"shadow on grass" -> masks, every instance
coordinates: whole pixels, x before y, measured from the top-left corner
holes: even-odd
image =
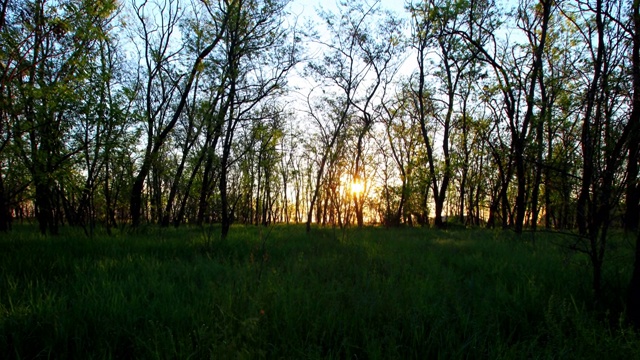
[[[0,237],[0,357],[9,359],[42,357],[145,358],[263,358],[531,358],[632,358],[640,349],[637,336],[622,326],[614,327],[598,320],[588,309],[590,282],[579,257],[569,259],[548,241],[529,242],[517,240],[502,232],[452,229],[442,231],[417,228],[386,229],[373,227],[341,229],[315,228],[307,235],[303,226],[277,226],[270,227],[234,226],[227,240],[221,240],[215,227],[210,231],[196,228],[164,229],[150,227],[134,234],[89,238],[71,233],[55,238],[44,238],[25,230],[13,238]]]

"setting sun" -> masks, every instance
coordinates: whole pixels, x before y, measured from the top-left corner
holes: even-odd
[[[364,184],[361,182],[357,180],[351,183],[351,192],[355,195],[360,195],[364,190]]]

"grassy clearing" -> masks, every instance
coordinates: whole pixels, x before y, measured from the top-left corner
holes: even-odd
[[[227,241],[219,240],[216,229],[211,233],[197,229],[163,229],[149,228],[134,235],[85,237],[80,233],[68,233],[56,238],[41,238],[29,227],[0,237],[0,358],[219,358],[341,358],[376,359],[409,358],[610,358],[631,359],[640,357],[640,338],[618,322],[631,265],[630,250],[622,238],[612,242],[611,257],[605,274],[609,296],[604,312],[591,311],[589,267],[584,256],[563,251],[553,244],[563,240],[555,235],[537,235],[535,244],[515,238],[509,233],[474,230],[439,231],[420,229],[315,229],[310,236],[299,226],[277,226],[272,228],[234,227]]]

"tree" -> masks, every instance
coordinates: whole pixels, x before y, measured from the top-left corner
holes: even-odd
[[[87,235],[92,235],[101,211],[104,215],[104,223],[108,231],[116,223],[111,194],[112,190],[110,177],[114,168],[112,152],[131,141],[131,136],[127,132],[129,126],[126,111],[129,101],[122,92],[113,91],[113,85],[122,77],[121,72],[117,68],[122,65],[121,58],[115,39],[107,38],[100,38],[97,47],[98,56],[95,66],[89,79],[89,83],[94,85],[83,90],[80,94],[87,101],[79,109],[77,120],[79,129],[77,140],[81,149],[80,164],[76,165],[79,173],[85,173],[84,183],[79,190],[79,200],[75,208],[69,209],[77,225],[81,225]],[[96,204],[101,184],[104,191],[104,198],[105,208],[101,209]]]
[[[471,36],[471,32],[457,30],[453,31],[462,37],[471,47],[475,49],[480,60],[492,68],[494,75],[503,98],[503,106],[509,131],[517,184],[517,195],[515,201],[515,233],[521,233],[523,228],[526,210],[527,191],[527,174],[526,151],[529,144],[529,135],[534,117],[536,87],[543,64],[543,57],[549,21],[552,10],[552,0],[542,0],[533,7],[533,16],[530,16],[532,5],[527,2],[521,2],[518,11],[517,23],[527,37],[529,44],[522,50],[526,55],[522,56],[515,51],[505,51],[499,56],[498,45],[491,34],[493,41],[487,46]],[[526,106],[523,116],[519,107],[520,101],[522,96]],[[484,17],[479,17],[475,21],[483,21]],[[495,23],[490,29],[495,31]],[[479,30],[487,27],[478,26]],[[529,63],[523,60],[529,58]],[[526,49],[531,49],[530,53]]]
[[[580,141],[583,159],[582,168],[582,176],[577,203],[577,220],[578,230],[583,239],[573,247],[589,255],[592,267],[592,285],[596,303],[600,302],[602,295],[602,273],[608,234],[612,217],[612,211],[616,209],[617,200],[621,195],[621,188],[617,175],[623,163],[624,150],[635,122],[625,121],[620,110],[623,105],[628,79],[622,71],[627,55],[626,42],[621,39],[624,33],[620,25],[622,4],[596,0],[595,4],[580,3],[576,6],[564,9],[564,15],[573,24],[583,40],[586,52],[590,56],[583,66],[577,65],[575,70],[581,74],[582,89],[585,100],[581,110],[582,123]]]
[[[516,233],[521,233],[524,225],[527,198],[526,193],[526,176],[525,161],[527,136],[531,126],[536,132],[536,143],[537,149],[536,160],[539,165],[542,161],[543,141],[543,126],[546,113],[550,111],[544,82],[544,65],[543,58],[545,50],[550,19],[553,11],[553,0],[541,0],[533,6],[526,3],[521,4],[519,11],[519,26],[526,35],[529,43],[529,47],[533,49],[531,68],[525,95],[526,103],[526,108],[520,132],[515,131],[515,126],[511,126],[512,136],[516,136],[515,149],[516,174],[518,181],[518,189],[516,201],[516,220],[515,229]],[[537,166],[532,195],[533,228],[537,225],[538,210],[537,206],[538,200],[539,187],[541,180],[541,167]],[[536,92],[536,85],[541,88],[542,98],[542,105],[538,115],[534,117],[534,111],[537,105],[535,100]],[[529,16],[532,9],[534,16]]]
[[[297,62],[296,38],[290,39],[289,34],[283,25],[283,18],[286,1],[267,1],[248,0],[226,2],[226,11],[229,15],[229,22],[223,34],[224,59],[229,80],[228,86],[219,115],[226,120],[223,125],[222,152],[220,159],[220,174],[219,187],[221,207],[222,238],[226,237],[233,219],[233,209],[230,205],[227,188],[229,167],[233,162],[232,144],[239,124],[244,121],[259,121],[276,116],[268,112],[276,107],[263,106],[273,97],[282,93],[286,75]]]
[[[83,142],[76,140],[82,136],[75,120],[82,108],[88,104],[83,94],[89,92],[89,80],[96,69],[91,65],[99,56],[99,41],[108,37],[108,25],[116,8],[115,2],[87,3],[64,2],[49,3],[43,0],[24,2],[11,7],[9,2],[3,3],[2,14],[3,51],[7,56],[7,62],[2,64],[2,95],[9,111],[3,114],[4,120],[11,123],[11,140],[18,155],[28,170],[35,195],[36,216],[42,233],[57,234],[63,216],[64,188],[72,185],[73,167],[76,157],[83,149]],[[6,207],[2,211],[6,216]]]
[[[381,106],[373,103],[382,101],[397,71],[397,56],[402,47],[402,22],[387,11],[382,18],[364,22],[362,18],[357,26],[348,27],[350,35],[356,39],[355,55],[362,64],[361,80],[370,82],[362,93],[356,93],[357,97],[348,97],[357,113],[356,117],[358,124],[356,150],[353,176],[354,182],[364,184],[365,176],[363,146],[363,142],[374,124],[374,108]],[[364,196],[354,196],[354,204],[358,228],[363,226],[363,214]],[[377,15],[376,3],[368,10],[360,4],[353,5],[353,10],[347,11],[351,14],[354,9],[370,18]],[[357,22],[352,20],[352,24]]]
[[[477,50],[466,47],[456,34],[466,29],[466,34],[477,44],[484,42],[482,32],[473,30],[478,26],[475,22],[479,5],[462,1],[426,1],[416,4],[411,3],[408,8],[411,14],[413,23],[413,32],[412,36],[413,46],[417,53],[417,82],[413,87],[415,115],[419,122],[422,135],[427,151],[427,157],[434,203],[435,203],[435,225],[440,228],[445,226],[442,213],[453,172],[450,142],[454,129],[455,112],[459,107],[457,100],[460,96],[459,88],[463,78],[472,73],[466,70],[473,67]],[[434,136],[430,133],[429,124],[432,118],[438,126],[434,127],[442,144],[442,164],[438,166],[435,148]],[[463,119],[462,132],[466,132],[466,100],[468,96],[462,96],[463,105],[460,115]],[[430,69],[429,65],[434,63],[435,85],[429,88]],[[436,59],[431,55],[431,51],[435,51]]]
[[[321,117],[309,102],[309,115],[317,124],[322,132],[323,144],[322,154],[317,171],[315,183],[307,218],[307,231],[310,230],[314,205],[320,193],[321,184],[327,162],[338,143],[343,131],[350,126],[356,126],[357,141],[353,175],[353,181],[364,181],[363,156],[363,142],[374,122],[372,110],[373,103],[383,83],[390,81],[393,73],[392,62],[395,58],[400,36],[400,23],[388,12],[379,22],[377,33],[366,23],[377,18],[379,10],[379,1],[370,5],[358,2],[348,4],[342,4],[337,15],[324,11],[319,13],[331,37],[328,41],[318,38],[316,41],[327,50],[319,61],[309,63],[309,70],[315,76],[317,81],[328,88],[331,93],[322,99],[330,110],[328,116],[333,124],[329,126],[324,125]],[[357,222],[360,227],[363,223],[363,201],[361,197],[354,199]]]
[[[419,125],[416,121],[415,117],[409,116],[411,95],[405,92],[399,94],[396,99],[387,102],[383,101],[381,105],[385,113],[381,117],[385,129],[385,138],[388,144],[388,151],[399,173],[400,182],[399,197],[395,210],[391,209],[391,189],[386,176],[384,184],[384,197],[386,201],[385,224],[399,226],[403,220],[412,225],[412,216],[418,209],[413,207],[411,202],[416,186],[414,177],[421,160],[418,155],[422,148],[419,135]]]
[[[182,184],[183,176],[194,148],[198,142],[199,137],[205,127],[205,121],[206,115],[198,102],[202,100],[199,95],[202,90],[199,85],[203,78],[203,74],[208,64],[207,59],[202,60],[195,76],[191,98],[185,105],[185,110],[178,121],[177,126],[171,139],[181,146],[180,158],[173,176],[160,224],[165,227],[173,220],[174,226],[178,226],[183,220],[187,200],[196,174],[204,157],[199,157],[188,181],[183,194],[179,191]],[[196,8],[191,17],[183,27],[189,29],[185,41],[187,51],[197,56],[209,45],[207,38],[215,37],[218,32],[216,21],[207,21],[207,17],[215,19],[215,17],[205,3]],[[177,206],[176,203],[181,195],[183,200]],[[205,13],[204,17],[200,18],[200,13]]]
[[[145,181],[158,157],[161,149],[179,119],[188,99],[194,81],[203,61],[216,47],[221,40],[228,21],[229,13],[224,11],[219,1],[217,12],[210,3],[205,3],[217,30],[207,46],[203,48],[194,60],[186,79],[181,85],[182,76],[173,79],[174,75],[170,73],[172,59],[180,52],[172,48],[173,35],[182,13],[179,2],[172,0],[166,0],[165,4],[159,4],[157,9],[148,9],[152,7],[146,0],[139,5],[134,5],[139,23],[139,35],[142,41],[145,80],[144,89],[144,116],[147,133],[146,146],[141,166],[135,178],[131,192],[130,207],[132,226],[136,227],[140,224],[142,196]],[[169,102],[175,94],[179,93],[179,101],[174,110]]]
[[[312,188],[310,197],[308,203],[306,222],[306,232],[310,233],[313,217],[313,213],[316,202],[320,196],[322,181],[325,174],[325,168],[331,159],[336,157],[338,152],[342,147],[344,140],[342,134],[348,119],[348,113],[342,109],[341,101],[332,99],[332,97],[326,97],[322,99],[324,103],[315,105],[311,102],[311,92],[307,99],[308,109],[307,113],[309,117],[316,125],[319,131],[318,138],[315,142],[321,148],[311,152],[319,156],[315,160],[317,167],[315,170],[315,179],[311,182],[311,172],[308,182]],[[329,121],[325,122],[321,114],[322,110],[327,110],[326,117]]]

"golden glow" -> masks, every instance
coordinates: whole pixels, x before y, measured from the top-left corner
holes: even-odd
[[[351,183],[351,193],[357,196],[363,193],[364,189],[364,184],[361,182],[357,180],[355,180],[355,181]]]

